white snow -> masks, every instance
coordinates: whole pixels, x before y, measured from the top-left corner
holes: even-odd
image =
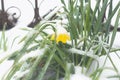
[[[23,46],[23,43],[19,43],[19,41],[29,32],[27,31],[22,30],[19,28],[24,28],[31,29],[27,27],[26,27],[30,22],[33,18],[34,16],[32,15],[34,15],[32,7],[28,2],[27,0],[9,0],[11,1],[7,0],[4,0],[6,5],[5,4],[6,9],[10,6],[12,5],[13,7],[13,5],[18,7],[19,9],[20,7],[21,12],[21,16],[19,20],[18,25],[14,28],[10,30],[5,32],[6,38],[8,39],[7,44],[8,50],[5,52],[1,50],[0,51],[0,60],[1,60],[5,57],[9,55],[9,53],[11,53],[19,49]],[[116,76],[116,74],[120,74],[120,58],[117,56],[120,56],[120,52],[119,50],[116,54],[114,53],[110,53],[110,56],[116,67],[118,71],[118,73],[115,72],[114,68],[111,63],[109,59],[107,57],[107,60],[104,67],[108,68],[108,67],[111,69],[107,69],[103,70],[102,74],[101,75],[99,80],[118,80],[120,79],[112,78],[108,78],[110,79],[106,78],[108,77],[115,74]],[[40,15],[42,16],[51,9],[58,5],[60,5],[62,4],[59,4],[59,0],[45,0],[45,3],[44,1],[42,5],[41,3],[40,10]],[[6,60],[2,63],[0,63],[0,80],[2,80],[2,76],[4,76],[4,75],[10,68],[14,62],[15,61],[8,61]],[[70,80],[91,80],[91,79],[80,72],[80,67],[76,67],[76,73],[71,75],[71,76]],[[114,44],[115,47],[120,48],[120,32],[117,32],[117,33]],[[39,52],[39,51],[38,49],[35,53],[33,52],[30,53],[25,55],[22,60],[25,60],[25,58],[32,57],[33,57],[33,54],[31,53],[34,53],[34,56],[37,56]],[[101,68],[105,60],[106,56],[100,56],[102,57],[98,58],[99,66],[100,64],[99,68]],[[114,6],[119,0],[114,0],[113,2]],[[116,16],[115,16],[112,21],[113,26],[115,20],[114,20]],[[14,43],[11,42],[15,39]],[[93,65],[93,68],[95,68],[95,65]],[[24,75],[26,73],[28,73],[26,72],[24,73],[22,74]],[[34,3],[33,0],[31,0],[32,2],[33,3]],[[0,31],[0,35],[1,37],[1,33]],[[91,5],[94,5],[94,1],[93,4]],[[1,8],[1,3],[0,6]]]
[[[119,65],[120,59],[120,51],[115,52],[117,53],[113,52],[108,54],[108,56],[106,55],[104,55],[97,59],[97,61],[93,61],[92,65],[91,66],[90,70],[88,74],[90,74],[98,68],[99,69],[103,69],[103,70],[99,78],[99,80],[119,80],[119,78],[108,78],[111,77],[120,75],[120,63]],[[110,58],[108,58],[109,55]]]
[[[27,71],[20,71],[16,72],[14,76],[13,76],[11,80],[15,80],[19,79],[25,75],[25,74],[29,73],[30,70],[25,70]]]
[[[84,70],[82,67],[78,66],[74,66],[75,70],[75,73],[70,75],[70,80],[93,80],[87,76],[84,74],[82,74],[86,71],[85,67]],[[61,79],[59,80],[66,80],[63,78]],[[83,73],[83,71],[84,71],[84,72]]]
[[[82,68],[79,66],[75,66],[75,74],[72,74],[70,78],[70,80],[90,80],[92,79],[86,76],[82,73]],[[85,67],[83,71],[86,71]]]
[[[92,58],[96,59],[100,56],[94,55],[92,50],[90,51],[86,51],[80,50],[73,48],[67,50],[69,51],[69,52],[74,54],[75,52],[75,54],[84,55],[88,56]]]
[[[92,80],[90,78],[85,76],[86,75],[80,74],[73,74],[72,76],[71,74],[70,80]]]
[[[33,51],[30,52],[25,54],[19,61],[20,62],[25,61],[29,58],[34,58],[38,56],[42,56],[44,54],[45,50],[45,48],[43,49],[41,49]]]
[[[13,65],[14,61],[13,60],[11,61],[5,60],[4,62],[0,64],[0,80],[2,80],[2,77],[5,76],[5,75],[11,67]]]
[[[104,66],[105,68],[108,68],[108,69],[104,69],[101,75],[101,76],[100,76],[101,78],[103,77],[106,78],[111,76],[119,75],[120,76],[120,64],[119,63],[120,62],[120,51],[117,52],[115,53],[113,52],[109,54],[110,58],[107,58],[106,62]],[[99,58],[98,62],[99,61],[100,66],[99,66],[101,68],[103,65],[106,58],[106,56],[103,56]],[[109,78],[109,80],[119,80],[119,78]],[[111,58],[112,62],[110,61],[110,58]],[[114,68],[113,64],[115,65],[115,68]],[[113,64],[112,63],[113,62]],[[117,68],[115,69],[115,68]],[[117,71],[116,70],[117,69]]]
[[[116,35],[113,45],[114,48],[120,48],[120,32],[117,32]],[[112,36],[112,35],[111,34],[111,36]]]

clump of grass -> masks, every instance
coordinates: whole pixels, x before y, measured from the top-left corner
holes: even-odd
[[[80,51],[80,50],[84,51],[85,55],[81,55],[75,54],[71,56],[74,56],[74,60],[73,60],[75,65],[79,65],[87,68],[88,70],[91,64],[92,60],[95,60],[95,58],[92,58],[86,55],[90,54],[91,56],[91,54],[99,56],[99,57],[103,55],[107,55],[108,57],[111,61],[112,64],[114,62],[110,59],[109,54],[113,44],[117,30],[117,28],[119,24],[120,15],[119,9],[120,5],[120,1],[115,7],[114,9],[112,6],[113,4],[112,0],[97,0],[95,8],[93,10],[91,7],[92,4],[90,0],[82,1],[84,0],[69,0],[67,5],[64,0],[61,0],[64,6],[63,7],[68,20],[68,31],[69,29],[72,45],[72,47]],[[111,39],[109,38],[111,25],[111,21],[116,12],[118,15],[115,22],[114,28],[112,32],[112,37]],[[100,75],[96,77],[98,78],[92,78],[95,80],[97,80],[98,79]],[[109,13],[107,15],[106,11],[108,8]],[[115,65],[113,65],[114,67],[114,69],[116,69]],[[108,45],[108,42],[110,42],[110,45]],[[82,43],[82,44],[80,47],[79,45]],[[79,52],[74,52],[74,51],[72,52],[77,53]],[[97,75],[97,74],[93,76],[94,77]],[[102,1],[102,5],[100,4]],[[92,53],[89,51],[93,51]],[[99,71],[98,72],[99,74]]]
[[[3,49],[1,50],[6,51],[7,49],[7,40],[5,36],[5,25],[7,24],[5,24],[2,31],[0,38],[0,49]]]
[[[16,51],[11,55],[8,58],[8,60],[12,60],[11,59],[15,61],[9,72],[2,78],[5,80],[13,79],[14,80],[59,80],[59,79],[64,77],[66,79],[64,80],[68,80],[70,79],[70,75],[75,73],[75,66],[83,67],[82,68],[81,73],[86,74],[89,70],[90,67],[93,60],[97,60],[100,56],[106,55],[110,60],[109,54],[112,48],[116,33],[119,22],[120,14],[119,8],[120,4],[120,1],[114,9],[112,7],[112,0],[98,0],[94,9],[91,8],[91,0],[69,0],[66,4],[65,0],[61,0],[63,7],[64,11],[56,21],[46,21],[42,22],[30,31],[21,41],[24,41],[24,46],[20,50]],[[60,19],[63,14],[66,16],[62,19],[65,19],[69,22],[64,24],[58,24],[62,27],[65,27],[66,31],[70,34],[70,41],[66,42],[62,42],[62,40],[58,42],[56,40],[59,35],[57,33],[57,27],[56,29],[57,20]],[[117,11],[118,11],[118,15],[115,22],[114,29],[112,32],[112,36],[111,40],[109,37],[110,31],[111,20]],[[94,71],[90,77],[94,80],[98,80],[101,73],[104,68],[104,65],[102,69],[97,68],[95,72]],[[55,31],[54,37],[55,38],[51,40],[51,36],[47,32],[43,31],[49,28],[49,29]],[[106,12],[106,11],[107,7],[109,12],[108,14]],[[101,8],[100,6],[100,2],[102,2]],[[109,15],[105,18],[105,17],[105,13],[107,15]],[[115,65],[113,65],[116,70],[117,72]],[[110,63],[113,63],[112,59]],[[86,71],[83,69],[86,68]],[[104,19],[106,20],[105,22]]]

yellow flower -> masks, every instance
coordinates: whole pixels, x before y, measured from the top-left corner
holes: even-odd
[[[51,40],[56,40],[57,43],[59,42],[66,43],[69,39],[70,41],[70,36],[66,33],[60,33],[55,36],[55,34],[52,35]],[[56,39],[55,38],[56,36]]]
[[[70,37],[68,33],[65,28],[61,26],[61,22],[58,21],[56,24],[56,31],[57,29],[56,34],[54,33],[53,35],[52,33],[51,40],[56,40],[57,43],[61,42],[64,43],[68,43],[66,42],[70,40]]]

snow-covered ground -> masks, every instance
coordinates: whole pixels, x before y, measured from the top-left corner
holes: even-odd
[[[22,1],[24,0],[4,0],[5,2],[5,7],[6,9],[11,6],[15,6],[19,8],[20,8],[21,12],[21,16],[19,20],[17,26],[12,29],[5,32],[5,35],[8,40],[7,44],[8,50],[5,52],[3,53],[0,49],[0,59],[4,56],[11,52],[13,52],[15,50],[20,48],[22,44],[18,44],[21,38],[22,38],[29,32],[22,30],[21,29],[21,28],[25,28],[32,29],[27,27],[27,25],[30,23],[34,16],[33,10],[31,4],[26,0]],[[59,0],[43,0],[45,1],[41,4],[40,9],[40,13],[41,17],[43,15],[51,9],[55,7],[56,6],[61,5]],[[4,61],[4,63],[0,64],[0,80],[1,80],[1,76],[6,73],[8,69],[9,69],[13,62],[14,61]],[[111,75],[118,74],[113,70],[104,70],[100,78],[100,80],[119,80],[114,78],[108,79],[106,78],[109,77]],[[120,63],[119,65],[120,59],[116,54],[112,53],[111,52],[110,56],[112,60],[116,66],[118,70],[118,73],[120,73]],[[86,77],[82,74],[78,76],[79,75],[75,74],[71,76],[71,80],[90,80],[90,79]],[[114,46],[118,48],[120,48],[120,32],[117,32],[115,39]],[[102,66],[106,57],[107,56],[103,56],[98,59],[98,60],[101,66]],[[109,60],[109,58],[106,63],[105,67],[109,67],[113,69],[113,67]],[[113,4],[115,5],[119,0],[113,0]],[[112,23],[114,26],[115,16],[112,21]],[[34,6],[34,0],[31,0],[31,1],[33,4]],[[120,57],[120,51],[119,51],[117,53]],[[12,42],[15,38],[14,45]],[[0,33],[0,38],[1,36],[1,31]],[[42,0],[37,0],[40,1]],[[1,3],[0,6],[1,8]],[[11,46],[12,44],[12,48]]]

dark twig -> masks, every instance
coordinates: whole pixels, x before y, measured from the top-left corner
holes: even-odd
[[[9,14],[8,11],[10,8],[13,8],[13,6],[7,9],[7,11],[5,11],[4,6],[4,0],[1,0],[1,4],[2,10],[0,10],[0,30],[3,30],[4,26],[6,31],[7,30],[8,30],[14,27],[16,24],[18,20],[18,19],[20,16],[16,18],[15,16],[16,14],[17,13]],[[20,11],[18,8],[17,9]],[[15,6],[14,8],[16,8]],[[20,14],[21,16],[21,13]],[[5,26],[5,24],[6,24],[6,25]]]
[[[113,25],[110,25],[110,31],[113,31],[114,27]],[[117,31],[120,32],[120,27],[119,28],[118,26]]]
[[[4,0],[1,0],[1,5],[3,13],[5,11],[4,6]]]
[[[106,19],[106,14],[107,8],[106,8],[102,19],[102,22],[103,24]],[[114,26],[110,24],[110,25],[109,29],[110,27],[109,31],[113,31],[114,27]],[[118,26],[117,31],[120,32],[120,27],[119,28]],[[103,1],[104,3],[104,0]]]
[[[35,0],[35,6],[34,13],[34,17],[32,21],[28,26],[28,27],[32,27],[32,28],[36,25],[41,21],[41,18],[39,14],[38,1],[39,0]]]

